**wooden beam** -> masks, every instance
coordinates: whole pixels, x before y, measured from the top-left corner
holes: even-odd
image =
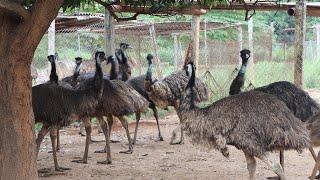
[[[26,19],[29,18],[30,14],[29,13],[23,6],[23,5],[7,0],[1,0],[0,3],[0,10],[4,10],[14,14],[21,17],[22,19]]]
[[[178,14],[197,15],[202,15],[207,13],[207,10],[196,7],[186,8],[164,8],[157,11],[153,13],[152,10],[151,11],[149,7],[136,7],[124,5],[113,5],[111,9],[112,9],[113,12],[125,12],[130,13],[149,14]]]
[[[201,15],[205,14],[209,10],[246,10],[244,4],[240,4],[236,3],[238,4],[224,5],[219,5],[211,7],[207,6],[201,6],[195,5],[190,8],[168,8],[160,10],[153,14],[168,14],[173,13],[191,15]],[[254,6],[253,3],[247,3],[246,7],[249,9],[254,9],[258,11],[286,11],[291,8],[292,8],[296,6],[292,4],[282,4],[278,5],[274,3],[261,3]],[[125,12],[132,13],[147,14],[151,14],[151,12],[149,7],[136,7],[124,5],[113,5],[111,9],[114,12]],[[307,8],[307,15],[310,16],[315,16],[320,17],[320,6],[312,5],[308,5]]]
[[[305,0],[298,0],[296,4],[296,10],[295,15],[296,19],[295,32],[295,38],[294,55],[295,59],[294,72],[294,82],[297,86],[302,88],[303,86],[303,69],[304,51],[306,24],[306,4]]]

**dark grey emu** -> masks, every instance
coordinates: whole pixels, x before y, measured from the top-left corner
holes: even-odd
[[[52,68],[50,78],[52,80],[44,84],[38,85],[32,88],[32,102],[34,113],[36,123],[42,123],[43,125],[36,139],[37,148],[37,152],[39,152],[41,143],[45,135],[50,131],[50,136],[52,144],[54,163],[56,171],[60,171],[70,169],[59,167],[56,152],[56,144],[57,132],[59,128],[69,125],[75,120],[76,120],[94,113],[102,96],[103,88],[103,74],[101,68],[101,62],[106,59],[104,52],[96,52],[95,56],[96,62],[96,71],[94,76],[85,89],[77,90],[61,85],[56,72],[54,55],[49,57]]]

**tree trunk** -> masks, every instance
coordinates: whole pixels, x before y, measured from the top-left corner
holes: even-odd
[[[0,37],[8,42],[1,42],[0,51],[0,81],[2,84],[0,87],[0,111],[1,117],[0,130],[0,179],[37,179],[36,153],[35,148],[34,118],[33,117],[31,97],[31,76],[30,65],[33,53],[23,57],[23,53],[15,54],[13,48],[10,44],[10,39],[15,38],[10,36],[10,32],[7,31],[6,36],[8,37],[0,36]],[[26,52],[29,50],[24,48],[19,48],[21,52]]]
[[[48,0],[36,1],[29,11],[24,11],[25,15],[23,18],[9,11],[0,10],[0,81],[2,84],[0,87],[0,177],[1,180],[28,179],[26,180],[38,179],[37,170],[34,119],[32,107],[32,85],[30,65],[36,48],[51,22],[56,16],[63,0],[50,1]],[[14,3],[20,5],[15,2],[7,1],[6,4]]]

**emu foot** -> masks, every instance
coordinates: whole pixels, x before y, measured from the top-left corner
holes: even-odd
[[[119,140],[114,140],[110,139],[110,142],[113,143],[119,143],[121,141]]]
[[[105,142],[105,140],[93,140],[91,137],[90,143],[96,143]]]
[[[171,140],[170,145],[180,145],[184,144],[184,141],[182,140],[180,140],[176,142],[172,141]]]
[[[134,150],[130,149],[125,151],[121,151],[118,153],[128,154],[132,154],[134,152],[132,151]]]
[[[57,167],[56,166],[55,171],[61,172],[67,170],[71,170],[71,168],[61,167]]]
[[[281,180],[279,176],[276,176],[272,177],[267,177],[267,179],[272,180]]]
[[[53,153],[53,150],[49,150],[51,151],[48,151],[48,153]],[[60,152],[60,148],[56,150],[56,152]]]
[[[84,136],[86,136],[86,133],[81,131],[79,131],[79,135]]]
[[[47,173],[51,172],[51,169],[49,168],[42,168],[44,169],[39,169],[38,172],[39,174],[44,173],[42,174]]]
[[[96,163],[101,164],[112,164],[112,160],[110,159],[108,159],[104,161],[99,161]]]
[[[319,174],[315,176],[315,179],[320,179],[320,171]],[[310,178],[311,178],[311,176],[307,177]]]
[[[160,141],[164,141],[164,140],[162,136],[158,136],[160,137],[156,140],[156,142]]]
[[[106,149],[101,149],[103,150],[97,150],[93,152],[95,153],[106,153],[107,152]]]
[[[228,148],[223,148],[225,149],[221,149],[221,153],[222,153],[224,157],[229,158],[229,153]]]
[[[71,162],[80,163],[87,164],[87,159],[80,159],[76,160],[72,160]]]

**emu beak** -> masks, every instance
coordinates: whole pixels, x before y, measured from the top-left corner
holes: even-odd
[[[127,49],[133,49],[133,47],[129,45],[128,44]]]

